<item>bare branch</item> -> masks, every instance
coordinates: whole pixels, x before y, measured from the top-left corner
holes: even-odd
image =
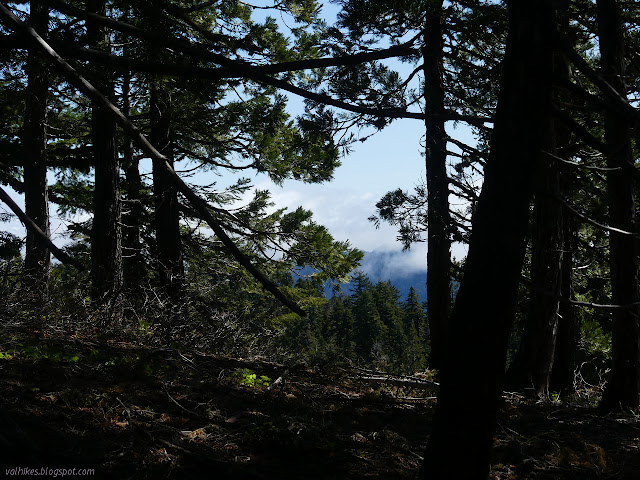
[[[623,230],[617,228],[602,224],[581,212],[576,209],[566,201],[560,197],[556,196],[553,196],[554,199],[562,204],[564,207],[584,221],[600,229],[625,235],[632,236],[637,239],[640,239],[640,235],[636,233]]]
[[[588,165],[576,162],[566,159],[560,157],[547,151],[542,151],[543,154],[552,159],[563,163],[583,169],[599,171],[603,172],[616,171],[622,170],[622,167],[599,167],[592,165]]]
[[[638,306],[640,302],[636,302],[629,304],[622,305],[610,304],[600,304],[591,302],[587,302],[575,300],[556,294],[554,292],[537,287],[532,281],[532,280],[524,276],[520,276],[520,283],[528,286],[537,292],[546,296],[550,296],[559,301],[572,304],[576,306],[592,308],[610,310],[622,309],[626,310],[633,309]]]

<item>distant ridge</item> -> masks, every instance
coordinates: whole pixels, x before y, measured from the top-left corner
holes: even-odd
[[[400,300],[405,301],[411,287],[413,286],[422,302],[426,300],[426,259],[420,266],[412,263],[413,257],[409,253],[400,251],[374,251],[365,253],[360,267],[356,270],[365,273],[374,284],[380,281],[390,281],[400,292]],[[341,292],[349,295],[352,288],[351,283],[340,285]],[[329,299],[333,294],[332,285],[326,284],[323,294]],[[312,274],[313,270],[307,267],[299,271],[301,276]]]

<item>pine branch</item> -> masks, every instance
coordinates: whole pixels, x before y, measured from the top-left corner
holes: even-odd
[[[580,124],[565,112],[555,107],[552,107],[552,114],[559,120],[581,140],[591,147],[603,153],[610,153],[610,148],[603,142],[590,133],[585,127]]]
[[[135,26],[73,7],[58,0],[42,0],[47,4],[59,11],[102,24],[119,31],[189,55],[194,59],[212,62],[222,66],[222,69],[207,69],[169,66],[164,74],[180,76],[181,72],[207,79],[234,78],[246,78],[290,92],[307,99],[356,113],[388,118],[408,118],[424,120],[426,115],[418,112],[408,112],[402,109],[378,109],[347,103],[324,94],[309,91],[270,76],[272,74],[304,69],[351,65],[374,60],[399,56],[407,52],[405,44],[386,49],[340,57],[303,60],[270,65],[252,65],[245,62],[228,58],[221,54],[213,52],[202,44],[174,38],[145,30]],[[472,115],[464,115],[450,110],[431,117],[448,121],[463,121],[477,126],[494,121],[490,118]],[[159,74],[162,66],[145,66],[154,69]],[[133,61],[132,66],[137,65]],[[226,69],[227,73],[222,73]]]
[[[78,271],[84,271],[84,266],[78,261],[57,247],[50,239],[37,225],[30,217],[26,215],[7,193],[0,186],[0,198],[14,213],[18,217],[28,230],[35,234],[36,240],[41,244],[47,247],[55,257],[63,263],[73,265]],[[0,4],[0,8],[4,8],[4,6]]]
[[[597,303],[580,301],[568,298],[564,296],[558,295],[551,291],[535,286],[531,279],[521,275],[520,279],[520,283],[526,285],[538,293],[554,298],[554,299],[562,302],[569,303],[576,306],[609,310],[615,310],[619,309],[628,310],[632,310],[640,304],[640,302],[636,302],[629,304],[622,305],[610,304],[599,304]]]
[[[218,221],[211,213],[207,202],[203,200],[177,175],[168,162],[166,157],[160,153],[122,112],[60,56],[40,37],[36,31],[16,17],[10,9],[3,4],[0,4],[0,17],[5,25],[12,30],[24,33],[32,40],[45,59],[56,67],[66,80],[98,104],[113,116],[119,125],[157,165],[167,173],[176,187],[189,201],[211,228],[234,258],[271,293],[290,309],[299,315],[305,317],[306,313],[293,301],[289,298],[248,259],[226,233]]]
[[[640,111],[629,104],[628,100],[611,85],[577,52],[572,47],[563,36],[558,35],[557,40],[561,46],[564,52],[572,63],[594,84],[611,103],[611,106],[615,108],[616,112],[621,115],[635,125],[640,121]]]

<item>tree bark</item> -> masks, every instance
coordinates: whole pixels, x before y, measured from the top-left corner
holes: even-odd
[[[143,187],[139,169],[139,162],[134,157],[134,149],[133,140],[127,136],[123,140],[122,150],[123,154],[123,167],[125,171],[125,181],[124,188],[127,202],[127,206],[123,210],[123,220],[122,224],[123,232],[122,238],[123,262],[123,279],[124,289],[130,297],[138,296],[140,287],[146,275],[146,266],[143,254],[143,247],[141,235],[144,210],[141,192]],[[128,71],[123,77],[122,90],[122,111],[125,116],[129,116],[131,108],[130,96],[131,84],[131,75]]]
[[[550,390],[567,394],[574,391],[575,360],[577,341],[577,329],[575,307],[569,300],[573,300],[573,243],[574,229],[571,218],[564,214],[563,224],[564,236],[563,256],[561,274],[561,296],[565,301],[560,302],[556,344],[553,367],[550,382]],[[564,171],[562,176],[567,176],[570,172]],[[565,179],[563,191],[567,191]]]
[[[555,160],[545,156],[542,176],[535,197],[533,215],[531,270],[532,289],[530,293],[529,310],[519,350],[507,375],[509,388],[522,389],[532,389],[534,393],[543,398],[549,397],[549,384],[555,351],[561,289],[563,254],[563,226],[562,205],[555,199],[560,193],[560,184],[559,167]]]
[[[432,433],[420,474],[420,479],[486,479],[488,472],[490,455],[504,373],[508,338],[514,315],[515,302],[523,261],[530,203],[532,196],[532,179],[540,166],[540,153],[548,122],[553,64],[554,12],[551,0],[522,0],[509,2],[509,30],[495,124],[483,187],[478,201],[464,274],[450,320],[451,334],[448,339]]]
[[[46,158],[47,132],[46,128],[47,120],[48,72],[41,55],[37,52],[29,51],[25,68],[27,72],[27,97],[24,122],[23,139],[25,155],[24,171],[25,213],[45,235],[50,236]],[[50,252],[46,245],[38,239],[33,231],[28,229],[26,237],[26,246],[24,266],[24,285],[38,293],[45,293],[50,263]],[[48,9],[37,2],[31,2],[30,11],[30,24],[44,39],[47,35],[49,14]]]
[[[156,235],[156,257],[161,290],[175,299],[179,297],[184,271],[180,235],[180,220],[177,190],[166,170],[154,163],[153,168],[153,187],[155,202],[155,215],[154,220]],[[173,152],[171,136],[171,103],[170,94],[154,80],[151,89],[150,116],[151,126],[150,141],[167,159],[169,164],[173,169]]]
[[[442,0],[431,2],[427,8],[424,30],[423,58],[426,140],[427,219],[428,223],[427,256],[427,310],[430,333],[430,350],[428,360],[428,367],[436,369],[441,369],[447,335],[446,332],[449,319],[451,299],[450,282],[450,272],[451,268],[449,231],[450,225],[449,200],[449,185],[446,167],[447,153],[447,136],[445,130],[445,123],[442,115],[445,111],[442,71],[443,53],[442,10]]]
[[[95,180],[93,206],[94,214],[91,235],[91,256],[92,300],[98,304],[106,302],[117,304],[122,290],[121,209],[119,178],[119,162],[117,152],[117,134],[116,123],[108,111],[96,102],[92,101],[92,118],[91,123],[95,165]],[[87,22],[87,35],[90,47],[97,49],[106,49],[109,42],[107,29],[92,22]],[[114,98],[114,89],[112,75],[108,70],[96,67],[95,75],[99,90],[109,98]],[[87,11],[105,15],[106,5],[105,0],[87,0]]]
[[[609,381],[600,405],[605,410],[618,410],[638,407],[640,397],[640,310],[637,306],[613,310],[612,350],[612,367]],[[602,74],[605,80],[622,96],[626,98],[623,22],[616,0],[597,0],[597,15]],[[627,305],[637,302],[640,298],[638,279],[638,243],[633,236],[611,231],[610,236],[610,274],[613,305]],[[607,171],[607,191],[610,223],[612,227],[629,232],[636,232],[633,179],[624,169]],[[612,150],[607,155],[607,166],[614,168],[634,164],[630,126],[624,118],[607,111],[605,115],[605,142]]]
[[[519,350],[507,373],[506,381],[510,389],[522,389],[527,390],[542,398],[548,398],[553,365],[554,364],[561,305],[560,298],[562,292],[563,270],[565,249],[564,228],[565,220],[562,205],[556,200],[562,194],[561,167],[557,159],[550,155],[543,155],[541,172],[536,180],[531,243],[531,272],[532,288],[530,294],[528,314]],[[549,119],[549,135],[545,142],[545,151],[561,156],[561,150],[568,145],[570,138],[568,131],[561,122],[555,119]],[[569,72],[569,65],[565,56],[558,51],[554,57],[554,78],[568,80]],[[558,9],[557,14],[564,30],[568,25],[565,9]],[[561,92],[556,92],[555,97],[559,96]]]

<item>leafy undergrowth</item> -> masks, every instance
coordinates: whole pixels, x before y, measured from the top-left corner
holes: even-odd
[[[432,391],[404,385],[365,381],[363,372],[356,369],[321,371],[257,360],[244,360],[123,343],[25,336],[3,337],[0,364],[0,427],[2,476],[9,467],[95,468],[94,478],[251,479],[415,479],[428,435],[435,402]],[[603,417],[586,407],[570,407],[552,403],[539,404],[516,397],[507,400],[500,417],[491,476],[495,479],[562,479],[640,478],[640,426],[636,416]]]

